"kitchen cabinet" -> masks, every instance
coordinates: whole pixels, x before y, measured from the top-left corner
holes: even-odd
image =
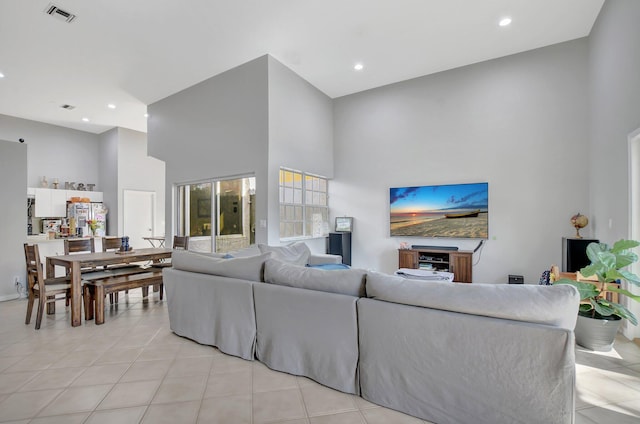
[[[66,202],[73,197],[89,198],[91,202],[103,202],[103,192],[93,191],[68,190],[44,188],[28,188],[27,195],[35,195],[35,209],[34,213],[35,217],[65,217],[67,213],[66,208]]]
[[[66,190],[59,190],[44,188],[35,188],[35,217],[66,217]]]

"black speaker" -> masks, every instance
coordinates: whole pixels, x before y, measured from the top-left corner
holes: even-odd
[[[342,263],[347,265],[351,265],[351,232],[337,232],[335,233],[329,233],[329,236],[327,238],[327,244],[326,249],[329,254],[342,255]]]
[[[522,275],[510,275],[512,274],[508,275],[508,283],[511,284],[524,284],[524,280]]]
[[[562,272],[577,272],[582,268],[590,264],[590,261],[587,256],[586,251],[588,245],[593,242],[599,243],[599,240],[595,239],[562,238],[562,253],[563,257],[562,262]]]

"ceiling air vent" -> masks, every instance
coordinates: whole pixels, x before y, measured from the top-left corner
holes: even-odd
[[[76,17],[76,15],[61,9],[53,4],[51,2],[45,10],[46,14],[53,16],[59,19],[63,20],[68,23],[72,22]]]

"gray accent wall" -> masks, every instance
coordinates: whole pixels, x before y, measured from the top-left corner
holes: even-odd
[[[269,130],[268,138],[269,150],[268,170],[269,174],[268,186],[269,196],[268,200],[269,214],[269,244],[274,245],[280,244],[279,237],[279,170],[281,166],[332,178],[334,174],[333,165],[333,103],[329,97],[272,57],[268,55],[268,70],[269,92],[268,96]],[[315,252],[325,252],[324,238],[306,241]]]
[[[118,189],[118,128],[114,128],[101,134],[100,135],[100,179],[103,190],[103,201],[109,210],[107,217],[107,235],[120,235],[118,232]]]
[[[207,80],[149,106],[148,140],[150,154],[167,162],[167,197],[172,198],[175,185],[208,179],[252,175],[256,176],[256,242],[279,245],[279,167],[283,166],[329,177],[333,177],[333,119],[331,99],[272,57],[263,56]],[[174,234],[175,200],[166,201],[166,234]],[[308,242],[315,252],[324,252],[324,238]],[[266,220],[267,227],[260,226],[260,220]]]
[[[150,105],[148,109],[150,115],[148,121],[148,150],[150,155],[166,162],[166,191],[165,214],[166,218],[165,235],[175,234],[173,218],[174,201],[172,197],[174,185],[200,181],[216,177],[230,177],[248,175],[256,175],[256,220],[267,219],[268,105],[267,56],[263,56],[193,86]],[[256,243],[267,243],[267,229],[258,227],[256,231]]]
[[[22,284],[26,288],[26,270],[23,244],[26,240],[26,228],[27,224],[26,207],[27,167],[28,145],[0,139],[0,192],[3,204],[2,209],[2,218],[0,222],[0,300],[8,300],[18,296],[15,286],[14,277],[18,276]]]
[[[640,221],[640,217],[631,217],[629,211],[629,135],[640,129],[640,3],[636,0],[607,0],[603,7],[589,37],[590,103],[590,133],[591,149],[589,186],[593,213],[592,220],[597,238],[610,244],[620,239],[631,237],[630,219]],[[640,337],[640,328],[630,325],[626,320],[623,324],[624,333],[628,338]],[[634,301],[626,305],[638,316],[640,312],[640,306]],[[635,288],[635,293],[639,294],[640,290]]]
[[[56,176],[63,185],[65,181],[70,181],[96,184],[95,190],[102,191],[99,179],[99,136],[94,134],[39,122],[4,115],[0,115],[0,139],[17,141],[22,137],[30,147],[28,154],[28,187],[39,187],[42,176],[46,176],[50,184]]]
[[[478,240],[389,237],[389,187],[480,182],[489,182],[489,238],[482,249],[474,255],[473,281],[481,283],[506,283],[510,274],[522,274],[526,283],[537,282],[542,272],[561,260],[561,238],[575,233],[568,220],[578,211],[589,216],[589,129],[587,77],[588,47],[585,38],[411,80],[339,98],[334,100],[335,149],[334,154],[335,177],[330,186],[332,214],[355,217],[352,252],[354,266],[392,273],[398,266],[397,248],[402,241],[410,244],[458,246],[462,250],[474,250]],[[590,235],[589,227],[582,234]]]
[[[593,223],[597,237],[608,244],[630,236],[629,219],[629,201],[628,136],[640,127],[640,2],[633,0],[612,0],[606,1],[592,30],[589,41],[589,65],[590,75],[589,84],[591,103],[590,135],[591,145],[590,178],[589,182],[593,213]]]

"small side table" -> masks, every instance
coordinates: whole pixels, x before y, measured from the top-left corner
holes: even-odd
[[[151,247],[156,248],[161,248],[165,247],[165,237],[161,236],[153,236],[151,237],[143,237],[143,239],[148,241],[151,245]]]

